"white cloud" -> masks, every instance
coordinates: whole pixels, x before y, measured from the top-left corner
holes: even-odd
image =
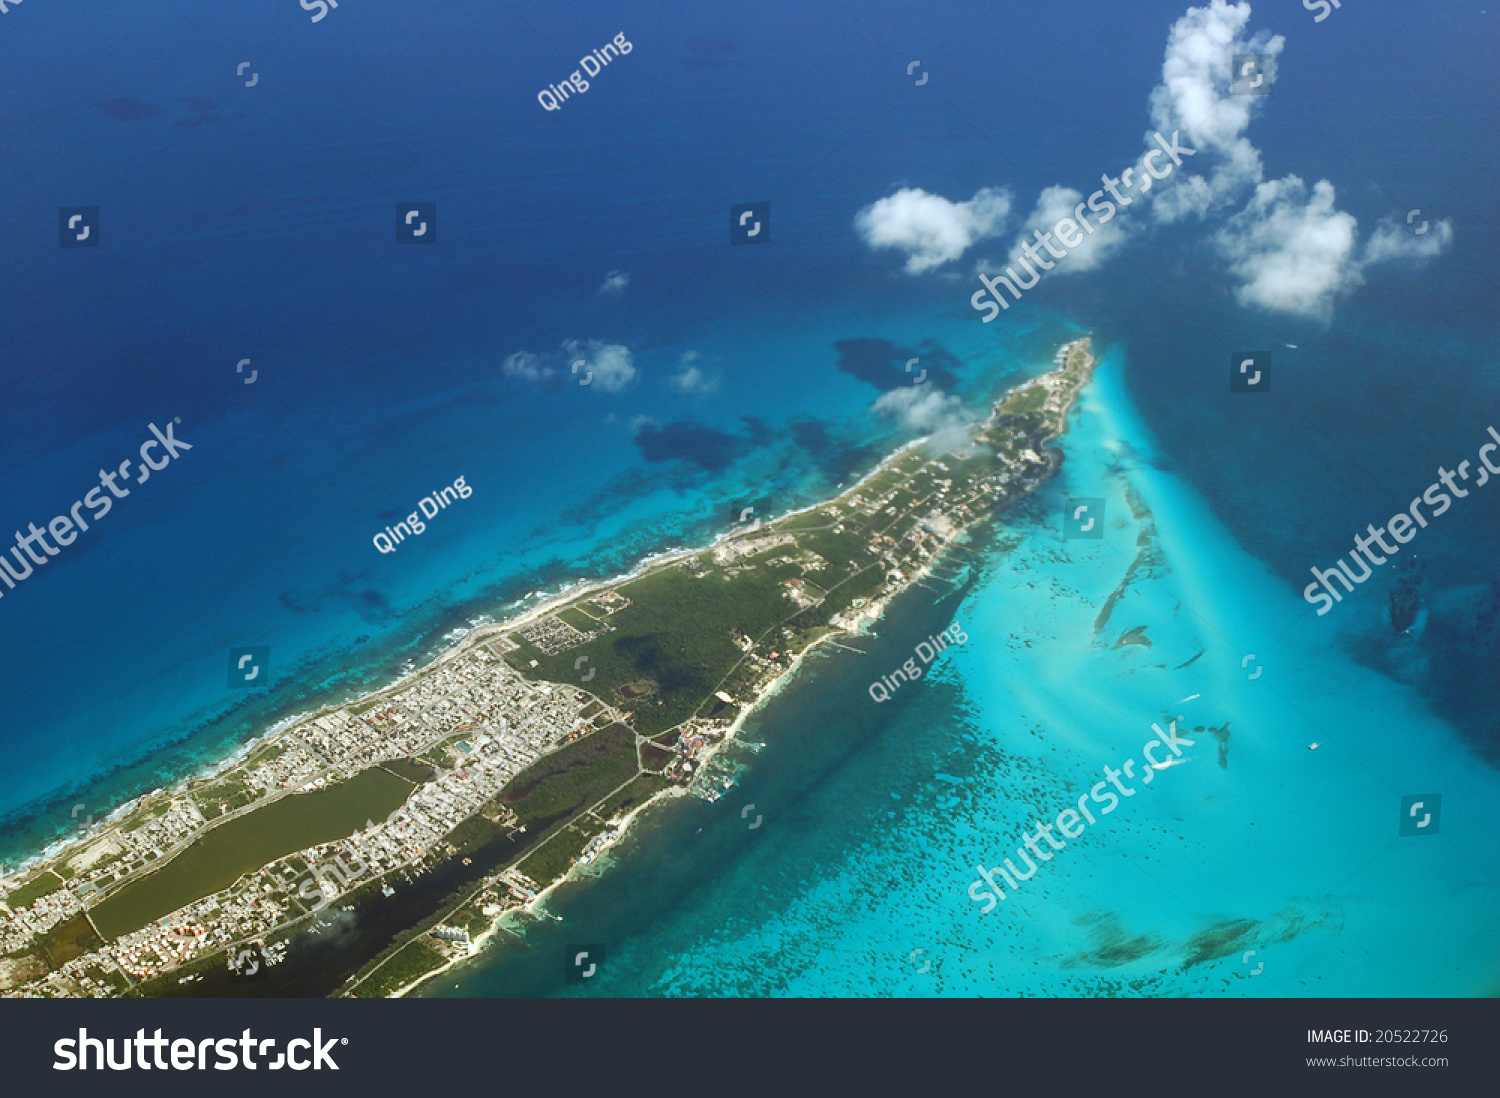
[[[1379,263],[1405,260],[1419,263],[1445,252],[1453,237],[1451,221],[1438,221],[1419,234],[1421,223],[1407,225],[1390,218],[1383,219],[1360,250],[1355,217],[1335,208],[1335,187],[1321,179],[1310,191],[1296,175],[1260,184],[1250,202],[1216,235],[1215,242],[1241,283],[1235,292],[1241,303],[1328,321],[1336,298],[1355,290],[1365,282],[1367,269]]]
[[[579,372],[586,370],[594,374],[592,384],[612,393],[621,391],[638,374],[633,364],[633,356],[629,349],[619,344],[607,344],[596,340],[582,341],[574,339],[563,342],[562,350],[569,360],[571,370],[572,364],[582,359],[584,363]]]
[[[1319,180],[1309,193],[1305,183],[1295,176],[1260,184],[1251,200],[1215,237],[1216,244],[1240,283],[1235,292],[1240,303],[1327,321],[1335,298],[1358,287],[1363,281],[1361,266],[1355,259],[1357,221],[1352,215],[1335,209],[1335,188],[1326,180]]]
[[[636,375],[632,352],[621,344],[607,344],[601,341],[569,339],[563,342],[559,353],[544,355],[522,350],[511,354],[502,362],[502,371],[506,376],[529,382],[549,382],[556,378],[570,378],[610,393],[621,391]]]
[[[1237,281],[1236,296],[1243,305],[1328,320],[1337,299],[1363,285],[1367,269],[1387,261],[1421,262],[1445,252],[1454,235],[1450,221],[1436,221],[1424,234],[1391,218],[1381,222],[1360,249],[1356,218],[1336,208],[1334,185],[1321,179],[1311,189],[1295,174],[1267,182],[1261,154],[1246,132],[1268,97],[1233,94],[1233,57],[1242,54],[1270,55],[1273,75],[1286,41],[1263,30],[1247,36],[1251,4],[1214,0],[1188,10],[1170,28],[1160,80],[1148,99],[1151,124],[1140,160],[1110,183],[1129,199],[1102,225],[1096,211],[1084,211],[1094,227],[1070,247],[1054,235],[1054,246],[1068,255],[1056,257],[1039,238],[1065,217],[1083,225],[1073,214],[1084,195],[1068,186],[1043,189],[1008,255],[1005,268],[987,259],[978,260],[976,274],[1005,276],[1027,291],[1042,273],[1081,273],[1101,267],[1126,241],[1149,226],[1143,205],[1158,224],[1222,217],[1244,202],[1211,238]],[[1005,189],[985,188],[964,204],[908,187],[861,210],[854,223],[869,247],[904,249],[909,273],[918,274],[957,259],[980,239],[1000,235],[1009,216],[1012,200]],[[927,407],[915,398],[887,394],[882,412],[917,414]],[[1147,172],[1146,158],[1155,148],[1158,173],[1172,160],[1170,174],[1157,178]],[[1027,244],[1038,260],[1022,251]]]
[[[698,352],[690,350],[684,353],[679,360],[679,371],[670,378],[671,384],[682,392],[692,395],[707,395],[717,390],[722,379],[716,371],[708,371],[696,364],[701,357]]]
[[[954,202],[918,188],[903,188],[859,211],[854,226],[871,249],[895,248],[907,253],[906,269],[909,274],[919,274],[957,259],[978,240],[1000,234],[1010,211],[1010,197],[1005,191],[992,188],[981,189],[967,202]]]
[[[1364,265],[1404,259],[1418,261],[1434,257],[1442,253],[1452,241],[1453,233],[1451,221],[1445,219],[1432,224],[1414,217],[1410,222],[1404,224],[1392,218],[1382,219],[1366,244],[1362,258]]]
[[[630,277],[628,272],[615,270],[607,273],[599,291],[602,296],[617,296],[623,294],[629,283]]]
[[[1207,178],[1180,169],[1156,194],[1153,210],[1158,219],[1167,223],[1189,215],[1201,217],[1231,201],[1264,178],[1259,152],[1243,133],[1266,97],[1231,93],[1233,55],[1252,53],[1278,56],[1284,48],[1284,38],[1261,32],[1247,41],[1241,37],[1252,11],[1249,4],[1214,0],[1208,7],[1190,9],[1171,28],[1163,65],[1162,83],[1153,90],[1150,101],[1150,114],[1154,131],[1168,134],[1180,128],[1185,136],[1182,142],[1206,157]]]
[[[544,365],[540,356],[526,351],[520,351],[512,354],[505,359],[502,365],[502,370],[507,376],[527,381],[536,381],[551,377],[551,369]]]
[[[1023,255],[1022,246],[1029,242],[1042,260],[1055,264],[1054,274],[1082,273],[1095,269],[1128,238],[1119,216],[1106,224],[1100,224],[1095,216],[1085,208],[1082,221],[1073,215],[1085,198],[1078,190],[1054,185],[1042,191],[1032,212],[1022,224],[1019,236],[1010,254],[1009,262],[1013,264]],[[1080,238],[1072,248],[1060,241],[1053,245],[1066,253],[1065,259],[1059,260],[1051,256],[1036,233],[1048,234],[1063,219],[1072,220],[1074,228],[1068,231],[1068,239]],[[1085,220],[1093,231],[1084,228]]]
[[[883,417],[895,420],[902,429],[928,436],[927,446],[940,454],[969,443],[971,428],[978,420],[957,398],[926,383],[892,390],[881,395],[872,406],[872,410]]]

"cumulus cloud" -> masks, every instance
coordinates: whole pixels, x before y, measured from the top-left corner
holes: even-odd
[[[985,285],[970,300],[989,324],[1007,303],[1001,289],[1008,289],[1015,301],[1047,274],[1083,273],[1101,267],[1126,241],[1158,224],[1211,219],[1220,226],[1211,239],[1236,282],[1236,297],[1245,306],[1328,320],[1337,298],[1359,288],[1374,265],[1402,260],[1418,263],[1444,253],[1454,236],[1450,222],[1437,220],[1424,232],[1388,217],[1361,246],[1355,217],[1336,208],[1333,184],[1321,179],[1310,188],[1295,174],[1267,182],[1261,154],[1246,133],[1267,97],[1233,93],[1235,55],[1269,56],[1272,80],[1285,40],[1264,30],[1249,34],[1250,3],[1211,0],[1203,6],[1191,7],[1171,26],[1164,53],[1161,81],[1150,94],[1145,149],[1132,167],[1101,178],[1105,186],[1087,201],[1118,188],[1126,197],[1112,213],[1089,204],[1082,218],[1074,216],[1085,195],[1070,186],[1043,189],[1001,266],[983,258],[975,266]],[[908,273],[917,274],[956,260],[980,239],[1001,235],[1012,209],[1009,192],[988,187],[963,204],[908,187],[876,202],[858,213],[855,225],[869,247],[905,250]]]
[[[618,296],[623,294],[629,283],[630,276],[628,272],[614,270],[608,272],[599,290],[600,294],[606,296]]]
[[[1186,143],[1206,158],[1196,163],[1208,169],[1208,176],[1180,170],[1157,194],[1152,208],[1159,221],[1170,222],[1189,216],[1201,217],[1230,202],[1263,180],[1263,168],[1259,152],[1244,134],[1265,97],[1231,93],[1233,55],[1264,54],[1276,58],[1284,49],[1284,38],[1261,32],[1247,40],[1242,36],[1251,14],[1251,5],[1214,0],[1208,7],[1192,8],[1172,26],[1164,59],[1162,81],[1151,93],[1150,114],[1154,131],[1168,133],[1181,128]]]
[[[1235,292],[1243,304],[1328,321],[1336,298],[1362,286],[1369,266],[1396,261],[1422,262],[1443,253],[1451,242],[1454,233],[1447,219],[1428,226],[1426,233],[1390,218],[1383,219],[1360,250],[1355,217],[1335,208],[1335,187],[1323,179],[1309,190],[1301,179],[1292,176],[1260,184],[1250,202],[1217,235],[1214,241],[1240,283]]]
[[[1162,132],[1180,127],[1201,156],[1206,175],[1181,170],[1156,195],[1151,209],[1160,222],[1207,216],[1251,194],[1244,207],[1215,235],[1215,243],[1238,281],[1236,296],[1242,304],[1328,321],[1337,298],[1362,286],[1368,266],[1395,260],[1421,261],[1442,253],[1452,240],[1452,224],[1441,220],[1422,235],[1390,218],[1382,221],[1360,251],[1355,217],[1336,208],[1334,186],[1322,179],[1310,189],[1295,175],[1265,182],[1261,154],[1244,134],[1265,97],[1232,94],[1234,55],[1266,54],[1276,62],[1285,40],[1262,31],[1247,40],[1243,35],[1251,13],[1250,4],[1214,0],[1208,7],[1190,9],[1171,29],[1163,69],[1163,83],[1154,90],[1150,103],[1153,126]]]
[[[1380,222],[1364,248],[1362,263],[1366,266],[1388,261],[1403,260],[1420,261],[1434,257],[1446,250],[1453,237],[1452,221],[1445,219],[1430,225],[1427,221],[1402,223],[1391,217]]]
[[[710,371],[698,365],[701,358],[698,352],[690,350],[684,353],[679,360],[679,369],[670,379],[671,384],[680,391],[692,395],[707,395],[717,390],[721,381],[721,376],[715,371]]]
[[[506,358],[502,364],[502,370],[506,376],[530,382],[540,381],[550,378],[552,374],[551,368],[544,364],[541,356],[527,351],[520,351],[512,354]]]
[[[1013,264],[1023,256],[1023,245],[1027,243],[1045,260],[1049,255],[1038,234],[1047,234],[1063,219],[1072,220],[1074,229],[1065,229],[1069,240],[1080,239],[1070,248],[1065,241],[1053,246],[1066,251],[1066,260],[1055,262],[1055,274],[1083,273],[1095,269],[1128,238],[1121,219],[1117,218],[1103,225],[1085,209],[1081,220],[1073,216],[1085,197],[1073,188],[1054,186],[1042,191],[1032,212],[1022,224],[1018,238],[1010,254],[1009,262]],[[980,266],[990,274],[987,263]]]
[[[969,201],[956,202],[918,188],[903,188],[859,211],[855,218],[855,228],[871,249],[895,248],[906,253],[906,271],[910,274],[920,274],[960,258],[976,241],[1000,234],[1010,211],[1011,201],[1007,192],[993,188],[980,189]]]
[[[902,429],[929,436],[926,445],[935,452],[942,453],[961,447],[970,441],[971,428],[978,420],[957,397],[937,389],[928,383],[890,390],[882,395],[872,404],[872,410],[883,417],[894,420]]]
[[[1292,176],[1259,184],[1250,202],[1216,235],[1216,244],[1240,283],[1235,292],[1240,303],[1327,321],[1335,298],[1362,283],[1361,265],[1355,259],[1357,221],[1350,214],[1335,209],[1335,188],[1322,179],[1309,191],[1302,179]]]
[[[633,364],[633,356],[629,349],[620,344],[607,344],[597,340],[580,341],[575,339],[563,342],[563,352],[569,358],[570,368],[581,359],[585,365],[581,368],[594,374],[592,384],[612,393],[621,391],[638,373]]]
[[[636,375],[632,352],[623,345],[594,340],[569,339],[564,341],[558,353],[544,355],[522,350],[511,354],[502,362],[502,371],[506,376],[530,383],[545,382],[571,378],[600,390],[613,393],[622,390]]]
[[[1150,94],[1149,111],[1152,127],[1145,136],[1146,147],[1131,169],[1112,181],[1128,198],[1104,224],[1087,211],[1078,219],[1073,213],[1086,198],[1078,189],[1057,185],[1042,190],[1006,261],[1031,273],[1032,265],[1051,274],[1083,273],[1099,268],[1143,225],[1135,216],[1148,205],[1158,222],[1173,222],[1189,216],[1203,217],[1236,201],[1264,178],[1260,154],[1244,134],[1263,97],[1232,95],[1232,59],[1236,53],[1281,54],[1285,40],[1262,32],[1248,38],[1243,35],[1251,13],[1250,4],[1213,0],[1208,6],[1191,8],[1170,28],[1160,83]],[[1064,217],[1076,223],[1081,237],[1073,248],[1058,240],[1053,246],[1068,253],[1060,260],[1037,234],[1050,232]],[[979,273],[999,274],[999,266],[984,260],[976,267]],[[1040,262],[1026,259],[1027,244],[1041,255]],[[1154,155],[1157,170],[1149,172],[1147,158]],[[1192,170],[1201,164],[1207,176]]]

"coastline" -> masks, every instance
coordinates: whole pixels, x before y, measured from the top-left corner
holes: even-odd
[[[786,645],[787,661],[779,666],[760,664],[761,670],[751,676],[753,680],[740,686],[752,688],[737,712],[706,744],[707,749],[693,759],[698,768],[686,785],[671,785],[651,792],[622,817],[613,817],[606,851],[631,831],[645,810],[667,798],[688,793],[725,746],[735,742],[749,717],[790,684],[813,651],[824,641],[836,641],[839,637],[866,635],[873,624],[882,618],[893,599],[930,576],[939,559],[947,559],[947,549],[956,542],[961,543],[967,531],[1032,493],[1058,467],[1061,457],[1050,444],[1067,431],[1067,418],[1097,364],[1088,336],[1083,336],[1063,344],[1054,358],[1054,368],[1015,385],[991,403],[989,416],[972,424],[970,439],[974,445],[927,456],[916,470],[927,477],[942,475],[931,471],[932,462],[945,472],[949,468],[942,461],[974,462],[977,454],[1001,458],[999,468],[1007,474],[983,483],[983,491],[976,490],[981,481],[972,479],[959,482],[968,491],[973,510],[966,506],[947,514],[935,509],[929,519],[943,530],[944,536],[925,526],[921,527],[933,538],[933,551],[910,554],[900,565],[901,571],[876,571],[881,589],[858,599],[810,631],[799,651]],[[929,443],[930,436],[923,436],[898,446],[847,487],[840,485],[832,495],[766,520],[735,527],[720,534],[704,546],[672,548],[646,555],[633,567],[617,576],[568,582],[554,592],[532,592],[507,608],[511,610],[535,597],[536,601],[515,615],[496,622],[483,612],[470,619],[470,628],[457,627],[441,636],[446,645],[419,666],[408,666],[391,682],[340,701],[282,718],[270,728],[239,746],[231,755],[193,774],[140,795],[121,805],[87,831],[65,838],[27,861],[28,869],[42,863],[57,876],[56,868],[100,840],[109,841],[108,834],[136,816],[157,812],[160,805],[212,781],[262,752],[274,749],[277,741],[292,734],[317,718],[352,708],[367,709],[396,696],[496,638],[514,634],[600,592],[618,588],[702,556],[730,542],[763,532],[772,534],[780,523],[832,507],[832,525],[837,533],[841,509],[852,504],[864,510],[872,505],[858,498],[860,491]],[[394,998],[409,995],[487,949],[509,915],[543,908],[557,886],[579,877],[580,862],[572,860],[559,870],[550,867],[545,877],[538,875],[538,891],[517,905],[506,905],[491,915],[464,910],[485,890],[492,887],[516,866],[504,865],[478,882],[464,885],[462,895],[454,893],[434,908],[431,916],[443,920],[463,912],[473,930],[483,926],[462,954],[442,958],[441,964],[383,993]],[[370,960],[338,989],[331,989],[325,994],[346,995],[365,984],[385,962],[419,938],[414,931],[398,938],[396,947]],[[254,811],[282,797],[291,796],[309,787],[284,789],[249,803],[243,811]],[[601,799],[578,810],[565,823],[571,824],[606,803]],[[862,514],[875,515],[897,491],[893,489]],[[217,824],[218,820],[191,835],[194,841]],[[541,847],[561,835],[561,828],[542,839]],[[638,760],[636,777],[653,772]],[[732,666],[721,685],[745,662],[743,658]],[[644,737],[661,745],[660,730]],[[936,494],[926,506],[943,507]],[[609,709],[611,703],[594,694],[595,701]],[[545,672],[532,681],[552,682]],[[1003,434],[991,438],[986,434],[997,427]],[[853,580],[871,565],[848,575]],[[177,852],[176,846],[165,855],[167,861]],[[937,484],[952,486],[953,480],[939,480]],[[16,881],[9,881],[8,893],[14,891]],[[604,823],[603,817],[594,815],[594,823]],[[529,858],[540,846],[526,852]],[[918,475],[909,469],[905,476]],[[632,728],[638,738],[644,734]],[[972,471],[962,475],[973,478]]]
[[[390,993],[388,998],[403,998],[429,984],[456,968],[481,956],[490,942],[502,932],[501,921],[518,913],[530,914],[538,907],[545,908],[546,900],[562,886],[581,877],[579,863],[574,862],[562,876],[549,883],[525,904],[499,912],[492,919],[488,928],[472,939],[468,952],[449,959],[439,968],[420,976]],[[722,739],[703,755],[702,765],[706,768],[718,754],[736,741],[738,734],[751,716],[792,682],[806,660],[825,642],[830,642],[840,636],[862,635],[868,627],[880,618],[889,599],[880,600],[880,610],[861,622],[858,632],[835,632],[819,637],[795,655],[791,664],[777,677],[760,687],[727,728]],[[616,835],[611,847],[625,839],[637,822],[648,810],[672,800],[692,795],[687,787],[674,786],[659,791],[629,811],[616,825]],[[929,569],[925,569],[913,579],[929,574]]]
[[[84,829],[51,841],[12,866],[0,863],[0,881],[21,878],[36,867],[59,861],[68,851],[87,846],[111,827],[157,797],[178,795],[195,784],[210,782],[266,748],[293,729],[317,718],[399,691],[478,644],[499,635],[515,632],[547,617],[561,607],[590,594],[642,578],[663,567],[691,559],[747,532],[741,528],[723,532],[703,546],[665,549],[645,555],[632,569],[606,578],[566,582],[554,592],[534,591],[511,603],[511,608],[540,599],[516,616],[482,622],[483,613],[451,643],[421,663],[410,667],[389,683],[337,702],[282,717],[267,729],[245,740],[230,754],[172,782],[135,795]],[[854,491],[926,441],[926,436],[906,442],[889,453],[851,485],[837,488],[835,496]],[[787,511],[759,524],[760,528],[819,509],[829,502],[824,500]],[[457,628],[443,637],[453,636]]]
[[[702,769],[734,742],[748,719],[793,682],[808,658],[825,643],[842,637],[866,635],[883,617],[892,601],[929,576],[944,553],[935,553],[897,589],[868,601],[845,629],[837,629],[818,637],[799,651],[781,673],[759,687],[750,701],[740,710],[719,741],[702,758]],[[473,938],[466,953],[447,959],[440,967],[423,974],[390,992],[388,998],[403,998],[421,990],[456,969],[481,957],[502,931],[501,921],[520,913],[532,916],[563,885],[581,879],[580,866],[576,861],[561,876],[546,885],[526,903],[496,913],[485,930]],[[624,840],[645,812],[668,801],[692,794],[687,787],[670,787],[652,795],[619,820],[611,847]],[[848,488],[840,488],[833,500],[857,490],[914,449],[926,444],[931,436],[923,436],[899,447]],[[980,429],[987,429],[999,420],[1002,405],[1013,393],[1029,387],[1037,378],[1014,387],[995,402]],[[1056,410],[1063,429],[1087,382],[1087,377]],[[826,507],[832,500],[825,500],[787,513],[763,525]],[[1086,336],[1062,345],[1057,360],[1063,363],[1076,343],[1090,341]],[[649,570],[641,566],[624,578],[635,578]],[[731,532],[716,538],[712,545],[717,545],[735,534]],[[1099,360],[1090,353],[1089,376]],[[968,532],[965,526],[953,539],[956,543]],[[577,588],[564,599],[548,602],[573,601]],[[471,897],[465,897],[453,910],[465,905]],[[705,550],[697,549],[685,555],[692,556]]]

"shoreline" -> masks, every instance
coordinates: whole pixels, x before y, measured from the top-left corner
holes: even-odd
[[[746,722],[768,701],[790,686],[806,662],[821,646],[843,637],[866,636],[883,617],[892,602],[932,574],[935,564],[946,554],[938,552],[911,573],[901,588],[869,600],[845,628],[837,628],[815,639],[793,657],[792,661],[778,676],[763,684],[726,729],[723,738],[706,753],[700,762],[700,773],[725,749],[735,743]],[[466,953],[447,959],[440,967],[419,976],[388,993],[386,998],[405,998],[455,970],[480,958],[504,929],[501,922],[518,914],[537,919],[536,908],[545,912],[546,901],[564,885],[581,880],[580,865],[575,860],[561,876],[547,884],[527,902],[496,913],[487,928],[472,939]],[[830,499],[791,511],[762,526],[828,506],[831,501],[855,490],[916,448],[928,443],[929,435],[908,442],[881,460],[871,471]],[[627,813],[618,823],[611,849],[625,839],[648,810],[691,794],[689,787],[671,787],[659,791]],[[1059,410],[1060,421],[1064,423],[1081,393],[1081,384]],[[987,427],[997,419],[1002,397],[979,427]],[[947,545],[958,543],[968,531],[965,526]],[[466,896],[453,910],[463,907],[478,889]],[[1087,336],[1063,345],[1062,354]],[[729,535],[715,539],[715,546]]]
[[[563,875],[545,886],[528,902],[500,912],[493,916],[489,927],[471,940],[469,952],[449,959],[439,968],[425,974],[391,992],[387,998],[402,998],[482,955],[489,943],[501,933],[503,920],[518,913],[533,916],[533,908],[544,907],[546,900],[563,885],[581,879],[578,862],[574,862]],[[735,742],[745,723],[762,705],[790,685],[806,660],[822,645],[840,636],[865,636],[866,628],[882,616],[887,600],[880,600],[880,609],[867,621],[861,618],[858,630],[831,632],[813,641],[795,656],[791,664],[779,675],[759,688],[751,701],[741,709],[720,740],[702,758],[701,767],[705,769],[719,753]],[[611,848],[626,838],[644,813],[660,804],[692,795],[688,787],[673,786],[659,791],[632,809],[619,821]],[[912,578],[929,575],[930,563]]]
[[[648,808],[689,792],[727,745],[737,744],[748,719],[792,682],[823,642],[867,635],[897,597],[932,576],[939,561],[951,559],[947,549],[967,542],[967,532],[1029,495],[1060,466],[1061,454],[1050,446],[1067,431],[1067,419],[1098,362],[1086,335],[1062,343],[1051,368],[1013,386],[991,403],[988,416],[972,422],[968,443],[926,456],[920,466],[946,459],[967,462],[996,448],[1028,471],[999,477],[984,487],[992,502],[961,507],[965,515],[952,514],[942,535],[923,526],[936,539],[929,552],[918,550],[881,581],[879,587],[818,626],[778,672],[757,674],[753,691],[701,757],[691,783],[660,788],[620,817],[609,818],[613,837],[601,854],[628,835]],[[363,711],[391,699],[494,640],[518,632],[600,592],[612,590],[710,553],[729,543],[776,531],[778,525],[832,506],[838,508],[932,441],[926,434],[895,447],[849,485],[840,485],[828,496],[752,524],[737,523],[699,547],[673,547],[645,555],[630,568],[610,577],[566,581],[552,591],[536,590],[497,612],[511,614],[497,621],[489,612],[479,612],[435,638],[437,649],[419,664],[410,659],[392,681],[341,700],[287,716],[237,747],[229,756],[123,803],[87,831],[51,844],[5,880],[9,892],[30,872],[29,886],[41,878],[36,864],[55,870],[141,815],[212,782],[322,716],[352,709]],[[577,860],[547,870],[534,896],[476,921],[483,928],[463,951],[384,995],[394,998],[409,995],[484,952],[514,914],[552,919],[545,908],[555,889],[582,876]],[[441,902],[431,915],[443,920],[456,915],[516,866],[507,864],[468,888],[452,902]],[[353,974],[343,987],[325,994],[349,995],[379,971],[382,961]],[[987,434],[1009,417],[1017,419],[1003,443]],[[247,812],[303,790],[295,789],[246,805]],[[388,959],[420,937],[408,933]],[[638,759],[636,777],[652,772]],[[601,800],[576,815],[587,815],[605,803]],[[743,664],[743,659],[732,666],[721,684]],[[594,694],[594,701],[609,708],[610,703]],[[608,862],[589,875],[601,876]]]
[[[233,752],[173,781],[133,795],[81,832],[55,839],[14,864],[0,861],[0,883],[20,880],[38,867],[58,862],[71,850],[88,847],[112,827],[155,798],[179,795],[197,784],[209,783],[275,742],[286,733],[309,721],[399,690],[486,639],[516,631],[552,614],[557,608],[592,593],[638,579],[662,567],[685,561],[744,534],[827,506],[828,499],[795,508],[747,528],[726,530],[705,545],[662,549],[643,556],[632,569],[609,577],[568,581],[550,595],[545,588],[530,592],[510,604],[512,610],[534,598],[540,600],[514,617],[485,621],[486,613],[475,615],[468,627],[456,627],[443,634],[438,643],[462,630],[461,634],[417,665],[408,660],[395,680],[343,700],[280,718],[265,730],[242,742]],[[927,435],[899,445],[851,485],[836,487],[834,498],[854,490],[927,441]]]

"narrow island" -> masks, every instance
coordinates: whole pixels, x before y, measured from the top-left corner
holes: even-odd
[[[665,797],[691,795],[715,801],[731,780],[715,763],[751,711],[820,642],[866,628],[968,530],[1036,489],[1062,461],[1050,444],[1066,431],[1068,413],[1096,365],[1088,338],[1061,347],[1053,370],[1004,394],[962,450],[939,455],[910,444],[830,501],[765,524],[742,524],[708,548],[671,554],[623,579],[580,587],[511,621],[475,629],[427,666],[357,700],[308,715],[217,772],[144,797],[14,878],[0,880],[0,994],[15,997],[305,995],[400,996],[481,949],[508,914],[539,911],[549,890],[615,843],[638,814]]]

